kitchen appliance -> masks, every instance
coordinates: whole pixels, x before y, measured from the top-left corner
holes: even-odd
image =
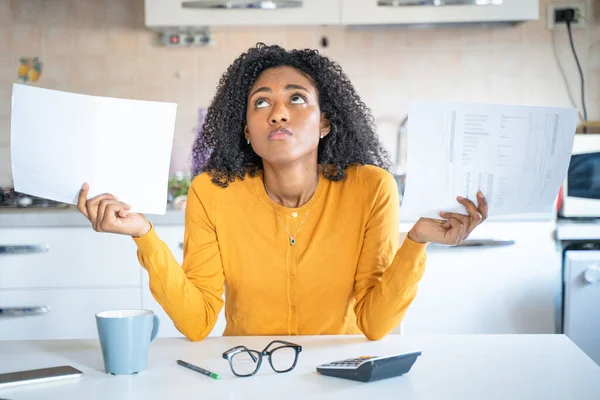
[[[572,155],[566,178],[562,188],[559,203],[559,216],[567,218],[595,218],[600,217],[600,134],[576,134],[574,140]]]
[[[580,242],[568,246],[564,254],[564,276],[563,329],[564,333],[600,366],[600,242]]]

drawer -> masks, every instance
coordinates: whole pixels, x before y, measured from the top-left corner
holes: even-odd
[[[48,306],[50,310],[45,313],[36,315],[5,317],[0,317],[0,340],[39,340],[62,339],[92,339],[98,338],[95,319],[95,314],[101,310],[141,308],[141,289],[114,289],[84,289],[20,290],[0,290],[0,308],[21,307]]]
[[[425,272],[419,284],[416,297],[410,306],[403,321],[403,334],[556,334],[556,300],[560,293],[560,280],[561,258],[552,234],[553,227],[551,223],[542,222],[520,223],[486,223],[475,230],[466,243],[481,245],[460,247],[428,246]]]
[[[62,228],[12,228],[0,230],[0,248],[6,251],[0,251],[0,289],[13,288],[43,288],[121,286],[139,286],[141,281],[141,268],[137,259],[135,242],[128,236],[95,232],[91,227],[66,227]],[[9,252],[5,250],[10,247]]]

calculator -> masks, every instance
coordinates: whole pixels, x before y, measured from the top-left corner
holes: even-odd
[[[402,375],[408,373],[415,362],[422,353],[419,351],[407,353],[387,356],[363,356],[341,360],[317,366],[317,372],[328,376],[365,382],[369,382]]]

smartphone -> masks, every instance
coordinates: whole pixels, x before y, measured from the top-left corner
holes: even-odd
[[[34,383],[48,382],[79,377],[83,375],[83,372],[70,366],[59,366],[55,367],[12,372],[0,374],[0,388],[20,385]]]

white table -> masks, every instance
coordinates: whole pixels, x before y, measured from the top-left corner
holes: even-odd
[[[114,376],[105,374],[98,342],[73,340],[55,341],[0,341],[0,373],[68,364],[82,370],[85,376],[72,380],[0,389],[0,398],[14,400],[37,399],[85,400],[106,399],[271,399],[416,399],[487,399],[600,400],[600,368],[564,335],[523,335],[405,336],[391,335],[381,341],[372,343],[360,336],[301,336],[280,338],[303,345],[297,367],[290,373],[276,374],[266,362],[256,376],[249,378],[238,378],[231,373],[228,362],[221,357],[224,351],[234,346],[243,344],[252,349],[261,350],[275,337],[217,337],[194,343],[183,339],[159,339],[151,345],[148,370],[136,376]],[[323,376],[315,372],[316,365],[330,361],[362,355],[377,355],[399,353],[417,349],[423,351],[411,371],[403,376],[370,383],[364,383]],[[222,380],[215,380],[177,365],[175,359],[182,359],[220,374]]]

